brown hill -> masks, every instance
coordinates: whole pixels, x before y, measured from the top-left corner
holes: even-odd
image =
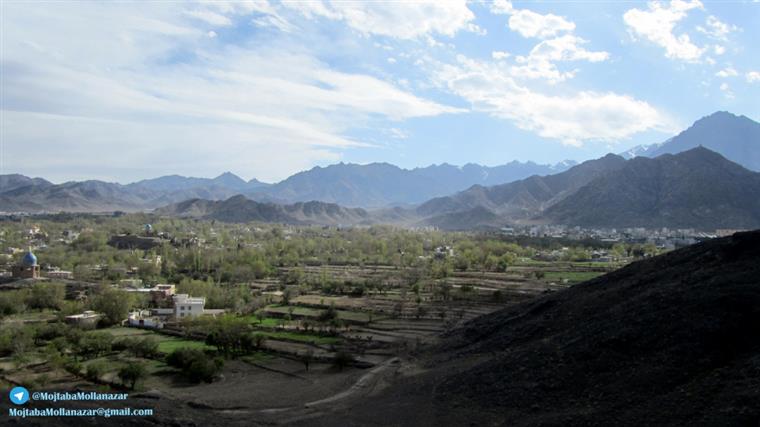
[[[397,385],[341,414],[303,422],[310,425],[704,425],[757,425],[760,420],[760,245],[760,230],[699,244],[632,265],[580,285],[474,320],[450,335],[425,358],[428,372],[399,379]]]

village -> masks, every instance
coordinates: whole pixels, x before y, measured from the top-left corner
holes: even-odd
[[[3,250],[0,278],[0,379],[18,384],[105,384],[112,387],[162,390],[195,399],[200,391],[233,374],[271,384],[260,391],[288,400],[283,389],[274,385],[309,377],[329,385],[324,388],[309,388],[296,404],[323,400],[347,385],[376,372],[470,319],[598,276],[639,259],[667,250],[647,240],[640,243],[612,240],[614,234],[587,236],[574,242],[572,229],[559,237],[547,236],[559,230],[538,229],[535,236],[477,233],[463,233],[392,228],[297,227],[262,224],[226,224],[135,215],[96,217],[85,216],[54,221],[39,218],[0,222],[0,244]],[[273,401],[263,396],[252,410],[265,409]],[[250,394],[248,382],[237,385]]]

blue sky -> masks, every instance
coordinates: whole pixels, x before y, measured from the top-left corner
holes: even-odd
[[[275,181],[313,166],[340,162],[387,162],[409,168],[437,163],[498,165],[514,160],[554,163],[566,159],[583,160],[668,138],[701,117],[721,109],[760,120],[760,25],[760,4],[756,1],[690,1],[662,2],[545,1],[439,2],[300,1],[292,2],[2,2],[0,173],[22,173],[60,181],[90,179],[125,182],[168,174],[212,177],[228,170],[246,178]]]

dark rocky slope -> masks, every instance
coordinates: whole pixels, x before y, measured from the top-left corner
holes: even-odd
[[[702,243],[632,265],[583,284],[474,320],[451,334],[427,357],[429,372],[405,378],[380,395],[354,406],[348,413],[305,422],[326,425],[338,420],[344,425],[758,425],[760,417],[760,230]]]

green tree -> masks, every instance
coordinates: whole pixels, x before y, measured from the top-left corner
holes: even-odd
[[[79,353],[83,356],[91,358],[92,357],[98,357],[106,353],[111,351],[113,337],[110,333],[104,332],[91,332],[83,336],[79,343]]]
[[[219,358],[210,359],[203,351],[198,349],[186,348],[178,348],[168,355],[166,360],[168,365],[178,369],[189,381],[198,383],[202,381],[210,383],[222,369],[223,365],[223,360]]]
[[[251,328],[249,324],[244,319],[229,315],[225,315],[213,320],[209,326],[209,332],[206,339],[207,344],[216,346],[226,357],[230,357],[244,350],[244,341]]]
[[[123,384],[133,390],[135,389],[137,383],[148,375],[144,364],[137,362],[129,362],[118,371],[118,376],[122,383]]]
[[[35,283],[32,287],[26,302],[30,308],[43,309],[59,309],[63,302],[65,295],[65,285],[58,283]]]
[[[104,316],[101,321],[107,325],[112,325],[120,323],[127,318],[129,311],[132,306],[132,299],[129,293],[107,287],[94,297],[90,307],[95,311],[102,313]]]

